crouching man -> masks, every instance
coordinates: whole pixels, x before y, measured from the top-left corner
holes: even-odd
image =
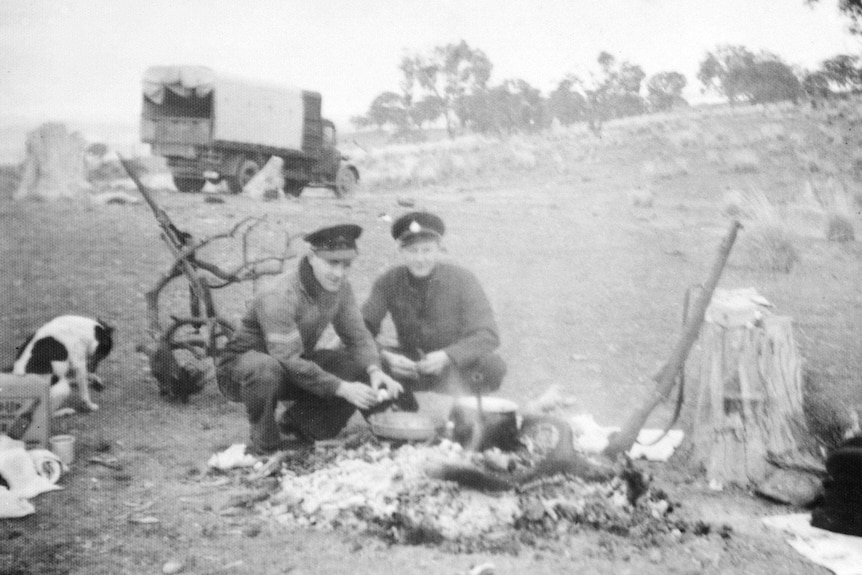
[[[499,389],[506,370],[505,363],[495,351],[499,344],[498,330],[490,304],[476,277],[465,268],[443,261],[442,239],[446,226],[440,217],[428,212],[411,212],[398,218],[392,225],[391,234],[398,243],[403,264],[392,268],[376,280],[369,297],[361,309],[367,328],[377,337],[382,322],[389,313],[397,333],[398,348],[381,350],[385,369],[405,386],[405,391],[395,404],[404,411],[416,411],[418,407],[413,391],[430,391],[454,395]]]
[[[343,428],[356,409],[368,411],[378,404],[378,390],[385,389],[389,397],[397,397],[403,386],[382,371],[376,344],[365,326],[346,275],[357,253],[356,240],[363,230],[357,225],[345,224],[321,229],[304,237],[311,247],[294,272],[280,277],[251,301],[239,327],[220,355],[216,366],[219,388],[228,399],[244,403],[251,428],[251,445],[255,452],[265,454],[301,442],[332,438]],[[319,339],[330,323],[344,345],[340,350],[314,350]],[[275,414],[279,401],[293,401],[277,422]]]

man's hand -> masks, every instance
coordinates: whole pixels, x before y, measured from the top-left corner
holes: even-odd
[[[378,368],[370,371],[370,383],[372,388],[378,394],[378,398],[381,398],[380,390],[385,390],[386,397],[381,399],[396,399],[403,391],[402,385],[397,381]]]
[[[336,396],[341,397],[359,409],[366,410],[377,404],[377,392],[369,386],[360,382],[352,382],[342,381],[336,392]]]
[[[443,370],[451,364],[451,359],[446,352],[442,350],[438,350],[427,354],[423,359],[416,363],[416,368],[420,374],[427,375],[432,375],[436,376],[441,374]]]
[[[392,374],[397,377],[413,379],[418,377],[417,363],[404,356],[387,350],[381,351],[381,357],[389,367]]]

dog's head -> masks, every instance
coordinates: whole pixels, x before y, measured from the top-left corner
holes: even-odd
[[[96,349],[93,356],[93,360],[97,363],[106,357],[111,351],[113,347],[113,336],[115,329],[102,320],[97,318],[94,337],[97,343]]]

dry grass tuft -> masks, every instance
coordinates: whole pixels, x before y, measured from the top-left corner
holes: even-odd
[[[732,218],[741,218],[745,215],[743,212],[743,206],[745,203],[745,196],[743,192],[737,189],[727,189],[724,193],[722,199],[722,212],[723,214]]]
[[[762,138],[769,140],[778,140],[780,141],[786,139],[786,130],[783,124],[774,122],[775,123],[765,124],[760,127],[759,131]]]
[[[789,273],[800,260],[799,254],[787,226],[782,222],[764,223],[758,222],[748,227],[743,251],[744,257],[749,267],[763,271]]]
[[[646,161],[642,166],[642,174],[648,178],[655,180],[666,180],[689,174],[689,167],[686,159],[680,156],[676,156],[671,158]]]
[[[855,240],[855,232],[852,221],[846,216],[841,214],[833,213],[827,218],[827,228],[826,233],[828,241],[832,241],[842,243],[853,241]]]
[[[741,242],[740,251],[744,264],[753,269],[774,272],[789,273],[800,260],[799,253],[797,249],[789,226],[780,213],[761,190],[752,187],[748,192],[737,192],[733,195],[735,202],[730,209],[738,213],[734,216],[748,221],[745,225],[746,231]]]
[[[830,177],[824,181],[814,182],[810,180],[806,182],[803,197],[804,201],[809,204],[816,205],[825,213],[826,219],[825,235],[829,241],[844,242],[855,241],[855,233],[853,221],[854,206],[857,200],[850,192],[844,183]]]
[[[630,200],[633,206],[638,207],[653,207],[655,198],[653,191],[649,188],[634,187],[629,193]]]
[[[753,150],[749,148],[739,148],[730,151],[725,157],[725,161],[728,167],[733,171],[739,173],[755,173],[760,171],[761,161],[759,155]]]
[[[823,174],[827,175],[839,173],[835,162],[823,158],[819,152],[815,150],[800,149],[795,149],[795,155],[803,170],[812,174]]]
[[[752,220],[758,223],[765,224],[776,225],[781,221],[781,217],[776,207],[772,203],[763,191],[757,188],[750,187],[748,191],[744,191],[733,189],[728,190],[726,194],[726,201],[735,203],[738,217]]]

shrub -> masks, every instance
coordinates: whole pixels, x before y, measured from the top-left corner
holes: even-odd
[[[813,174],[834,174],[838,171],[834,162],[822,158],[816,150],[810,150],[796,149],[796,156],[803,170]]]
[[[700,134],[692,129],[682,129],[677,131],[671,132],[665,136],[670,143],[676,147],[682,149],[697,146],[700,142]]]
[[[762,125],[759,130],[761,137],[768,140],[784,140],[786,137],[786,131],[783,125],[779,123],[771,123]]]
[[[827,228],[826,233],[828,241],[833,241],[841,243],[847,242],[855,240],[855,233],[852,221],[846,215],[835,213],[831,213],[827,220]]]
[[[738,173],[757,173],[760,169],[761,162],[757,153],[753,150],[749,148],[738,148],[729,152],[725,158],[726,163],[731,170]]]
[[[531,150],[514,148],[510,152],[510,158],[515,166],[520,169],[530,170],[535,168],[537,164],[537,159],[535,154]]]
[[[745,203],[745,197],[743,192],[737,189],[727,189],[723,195],[722,200],[722,213],[732,218],[741,218],[747,216],[744,213],[743,207]]]
[[[651,189],[647,188],[635,187],[628,193],[633,206],[638,207],[652,207],[654,203],[654,194]]]
[[[757,222],[748,228],[743,245],[743,256],[751,268],[763,271],[789,273],[800,258],[789,231],[783,222]]]
[[[719,165],[723,163],[722,156],[718,151],[709,149],[705,153],[705,158],[708,163],[714,165]]]
[[[741,258],[751,268],[765,271],[789,273],[800,260],[789,225],[763,192],[755,187],[745,192],[731,190],[726,194],[727,202],[725,209],[735,213],[735,217],[751,221],[745,225],[746,233],[741,236],[740,249]]]
[[[644,175],[650,178],[659,180],[670,179],[680,176],[689,174],[688,163],[684,158],[678,156],[668,159],[659,159],[645,162],[642,167],[642,171]]]
[[[855,233],[853,223],[854,204],[857,200],[842,182],[830,177],[816,183],[809,180],[805,183],[804,199],[809,203],[815,203],[826,214],[826,237],[829,241],[846,242],[855,240]]]

